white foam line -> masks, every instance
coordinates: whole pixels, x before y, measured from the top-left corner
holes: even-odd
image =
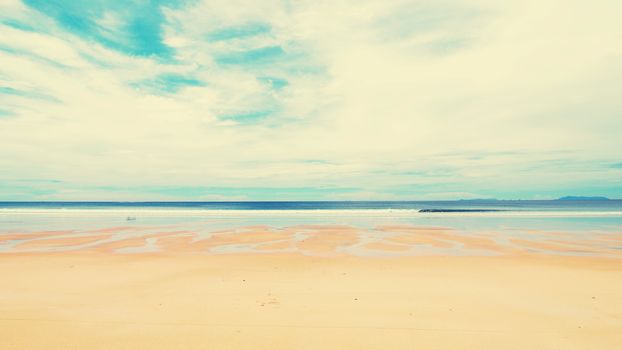
[[[155,217],[162,216],[225,217],[266,217],[277,216],[281,217],[302,216],[320,217],[335,216],[370,217],[374,216],[385,217],[544,217],[622,217],[622,211],[519,211],[473,212],[428,212],[422,213],[417,209],[324,209],[302,210],[224,210],[202,209],[172,209],[134,208],[60,209],[4,208],[0,210],[0,215],[8,216],[15,215],[47,215],[76,216],[125,216],[130,217],[151,216]]]
[[[294,210],[263,210],[247,209],[243,210],[233,209],[176,209],[164,208],[160,209],[146,208],[109,208],[104,209],[100,208],[94,209],[62,209],[58,208],[50,209],[16,208],[5,208],[0,210],[0,215],[5,214],[31,214],[35,215],[48,214],[88,215],[99,214],[103,214],[132,216],[132,214],[162,216],[183,216],[187,215],[194,216],[269,216],[276,215],[280,216],[301,215],[317,216],[330,215],[342,215],[346,214],[355,216],[395,214],[396,215],[414,215],[418,214],[419,209],[316,209]]]

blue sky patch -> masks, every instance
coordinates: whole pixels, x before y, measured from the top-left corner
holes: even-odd
[[[0,86],[0,94],[17,95],[19,95],[18,90],[15,89],[10,87],[6,87]]]
[[[259,65],[273,62],[283,58],[286,56],[286,52],[279,46],[270,46],[261,48],[249,50],[220,54],[216,55],[215,60],[218,64],[225,65]]]
[[[271,32],[271,26],[267,24],[263,23],[251,23],[243,25],[234,27],[228,27],[220,29],[210,32],[207,36],[207,40],[214,42],[238,39],[242,39],[260,35],[267,34]]]
[[[3,118],[8,117],[13,115],[13,113],[9,111],[2,109],[0,109],[0,118]]]
[[[12,28],[24,31],[33,32],[37,31],[34,27],[26,23],[17,20],[11,19],[4,19],[0,21],[1,24],[8,26]]]
[[[466,47],[468,43],[467,39],[459,37],[451,37],[447,38],[444,38],[431,41],[424,46],[432,53],[440,55],[450,54]]]
[[[274,90],[280,90],[289,85],[289,82],[285,79],[273,77],[258,77],[257,80],[264,84],[265,84]]]
[[[51,102],[59,102],[59,100],[54,97],[48,95],[40,92],[34,91],[30,91],[20,90],[13,88],[0,86],[0,95],[4,94],[5,95],[19,96],[20,97],[31,98],[50,101]]]
[[[144,89],[152,93],[161,94],[176,93],[186,87],[196,87],[205,86],[205,83],[198,79],[183,75],[170,73],[166,73],[158,76],[153,79],[147,80],[131,84],[138,89]]]
[[[24,0],[25,4],[52,18],[64,28],[74,34],[89,40],[93,40],[105,46],[129,55],[146,56],[155,56],[161,58],[171,58],[174,51],[163,43],[161,25],[165,21],[160,6],[167,5],[176,5],[180,1],[170,1],[162,0],[130,2],[122,1],[91,0],[87,1],[77,0]],[[116,27],[112,28],[113,22]]]
[[[263,120],[270,116],[274,112],[267,110],[262,110],[260,111],[254,111],[232,114],[222,115],[218,117],[221,120],[229,120],[237,122],[242,124],[246,124],[255,123]]]
[[[26,57],[32,60],[59,68],[64,69],[69,69],[70,67],[62,63],[39,55],[29,51],[22,50],[0,45],[0,51],[13,55]]]

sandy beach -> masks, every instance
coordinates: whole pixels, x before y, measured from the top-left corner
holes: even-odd
[[[546,255],[500,256],[427,256],[403,257],[305,256],[301,254],[241,254],[197,255],[175,252],[133,254],[87,251],[66,253],[0,253],[0,349],[493,349],[619,349],[622,339],[622,258],[570,257]]]
[[[622,24],[622,0],[593,1],[369,0],[321,1],[143,0],[0,0],[0,350],[622,350]]]

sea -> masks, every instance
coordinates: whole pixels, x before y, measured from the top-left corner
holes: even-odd
[[[450,227],[462,230],[544,229],[573,231],[592,230],[622,231],[622,200],[456,200],[452,201],[299,201],[177,202],[49,202],[0,202],[0,232],[79,229],[107,225],[156,225],[201,222],[207,223],[216,229],[240,226],[265,225],[276,227],[285,227],[289,225],[312,224],[348,225],[365,228],[389,224],[400,224]]]

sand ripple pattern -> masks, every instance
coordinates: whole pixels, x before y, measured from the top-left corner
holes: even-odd
[[[106,227],[97,229],[83,230],[21,232],[0,232],[0,253],[67,252],[96,252],[126,254],[169,253],[182,254],[291,253],[312,256],[369,256],[468,255],[482,256],[491,255],[524,255],[541,254],[622,257],[622,232],[554,232],[535,230],[522,230],[514,232],[467,232],[447,227],[429,227],[409,225],[388,225],[371,228],[361,228],[345,225],[296,225],[287,227],[255,226],[236,227],[224,230],[212,230],[206,227],[187,227],[183,225],[153,226],[136,226]]]

